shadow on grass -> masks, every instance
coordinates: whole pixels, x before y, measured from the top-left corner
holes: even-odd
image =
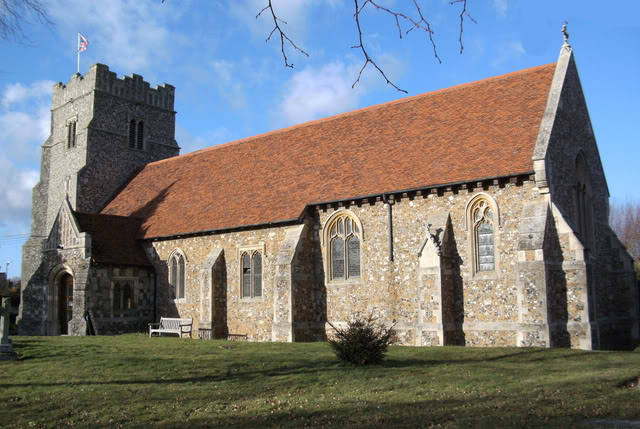
[[[530,357],[549,352],[544,349],[525,349],[495,356],[453,360],[439,359],[409,359],[387,358],[380,364],[367,367],[358,367],[340,363],[338,360],[319,360],[282,362],[280,366],[257,369],[248,369],[245,362],[232,362],[225,368],[210,368],[219,373],[199,376],[166,378],[162,375],[155,378],[141,379],[95,380],[77,381],[18,383],[8,383],[0,384],[0,388],[25,387],[84,386],[117,385],[160,385],[198,383],[216,383],[228,381],[249,382],[266,377],[311,376],[318,374],[325,376],[330,373],[336,373],[351,369],[356,371],[412,368],[418,367],[431,368],[442,365],[454,366],[506,360],[512,359],[516,362],[522,359],[527,362],[553,360],[565,360],[569,358],[580,358],[589,352],[578,353],[556,354],[532,358]],[[83,345],[82,354],[94,354],[99,346]],[[38,340],[34,340],[31,346],[28,341],[23,341],[19,344],[24,348],[37,347]],[[24,360],[47,357],[26,356]],[[52,353],[52,356],[62,357],[60,355]],[[78,350],[72,353],[77,357]]]
[[[206,411],[202,414],[186,412],[168,420],[153,422],[152,427],[172,427],[209,428],[213,427],[236,428],[302,428],[331,427],[374,428],[383,427],[396,428],[415,427],[480,428],[509,428],[572,427],[597,413],[585,415],[578,411],[559,408],[549,401],[544,401],[538,409],[531,408],[517,399],[512,402],[503,396],[488,395],[484,397],[431,400],[420,400],[391,403],[350,399],[332,405],[314,409],[313,404],[309,404],[302,408],[297,407],[295,402],[285,405],[275,404],[258,412],[248,413],[231,402],[218,405],[214,412]]]

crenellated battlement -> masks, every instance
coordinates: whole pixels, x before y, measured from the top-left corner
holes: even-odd
[[[175,87],[166,83],[152,88],[148,82],[144,81],[142,76],[135,74],[118,78],[115,72],[110,71],[108,65],[98,64],[93,64],[85,76],[75,73],[66,85],[60,82],[53,86],[52,108],[55,109],[71,100],[82,96],[94,90],[102,91],[117,97],[121,97],[136,102],[162,109],[173,111],[174,107]]]

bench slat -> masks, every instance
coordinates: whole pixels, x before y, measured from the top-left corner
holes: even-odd
[[[169,318],[161,317],[160,323],[149,323],[149,332],[150,338],[154,332],[161,336],[164,333],[178,334],[181,338],[183,333],[188,333],[191,338],[193,319],[189,318]]]

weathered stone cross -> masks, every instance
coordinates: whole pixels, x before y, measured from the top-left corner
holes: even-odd
[[[9,330],[10,312],[9,308],[10,304],[10,298],[5,296],[0,296],[2,300],[2,304],[0,307],[0,360],[5,360],[16,359],[16,355],[13,349],[12,343],[9,337]]]

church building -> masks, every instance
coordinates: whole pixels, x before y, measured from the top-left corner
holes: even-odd
[[[175,134],[174,87],[166,84],[153,88],[137,74],[121,79],[101,63],[53,87],[51,134],[42,147],[41,177],[33,192],[32,232],[23,249],[22,296],[18,325],[22,335],[86,335],[90,313],[100,334],[145,331],[148,323],[167,317],[192,318],[195,337],[246,335],[250,341],[322,341],[332,332],[329,323],[341,325],[356,315],[373,315],[386,325],[395,323],[399,344],[422,346],[446,345],[599,348],[627,347],[640,341],[638,292],[632,259],[609,226],[609,192],[571,47],[565,42],[557,62],[333,116],[179,156]]]

